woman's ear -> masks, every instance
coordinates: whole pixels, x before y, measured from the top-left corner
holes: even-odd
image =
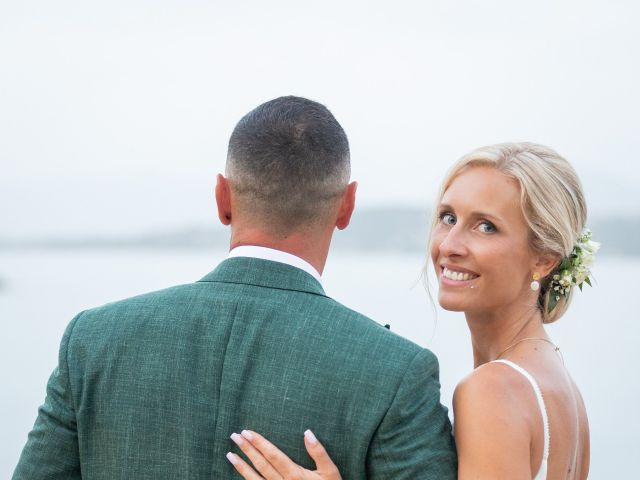
[[[537,257],[533,271],[539,273],[541,278],[548,276],[560,263],[561,259],[559,255],[554,253],[552,254],[548,253],[546,254],[542,254]]]

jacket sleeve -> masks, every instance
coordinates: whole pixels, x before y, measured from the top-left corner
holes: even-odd
[[[81,479],[79,451],[73,395],[70,386],[68,358],[68,351],[70,339],[75,325],[81,314],[79,314],[70,323],[65,332],[61,342],[58,365],[50,376],[46,390],[46,398],[44,404],[39,408],[37,418],[33,428],[29,435],[12,478],[16,480],[63,479]]]
[[[438,361],[430,351],[423,349],[414,358],[406,371],[394,398],[386,414],[377,429],[370,445],[367,457],[367,479],[435,479],[440,480],[455,479],[457,475],[457,462],[451,428],[446,408],[440,403],[440,390]]]

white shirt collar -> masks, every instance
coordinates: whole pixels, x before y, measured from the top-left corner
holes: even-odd
[[[286,264],[300,269],[312,275],[317,281],[321,283],[321,275],[311,264],[301,258],[283,251],[259,246],[239,246],[232,249],[229,253],[228,258],[239,257],[250,257],[273,261]]]

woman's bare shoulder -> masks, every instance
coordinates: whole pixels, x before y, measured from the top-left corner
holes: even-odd
[[[518,431],[515,428],[519,425],[523,428],[528,427],[530,418],[526,411],[533,411],[537,413],[537,405],[531,391],[531,387],[528,381],[523,375],[507,365],[496,363],[487,363],[477,368],[464,378],[457,386],[454,393],[453,403],[456,422],[461,421],[479,423],[487,423],[499,421],[508,423],[510,432]]]
[[[531,386],[525,377],[511,367],[501,363],[491,362],[479,366],[459,382],[454,393],[454,402],[474,403],[480,401],[484,403],[494,404],[498,401],[500,409],[506,407],[505,403],[521,404],[523,397],[530,397]]]
[[[500,364],[485,364],[472,372],[459,383],[454,394],[454,427],[456,444],[458,449],[460,472],[469,474],[481,472],[483,478],[530,478],[530,449],[532,434],[530,418],[526,413],[531,402],[531,388],[523,376],[508,366]]]

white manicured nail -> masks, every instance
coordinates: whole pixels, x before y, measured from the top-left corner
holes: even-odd
[[[238,456],[231,452],[226,453],[226,457],[231,464],[236,465],[238,462]]]
[[[241,445],[243,444],[244,440],[239,434],[235,433],[233,433],[230,437],[234,443],[235,443],[240,446]]]
[[[316,445],[318,442],[317,438],[315,436],[311,430],[306,430],[304,433],[304,435],[308,442],[312,445]]]

